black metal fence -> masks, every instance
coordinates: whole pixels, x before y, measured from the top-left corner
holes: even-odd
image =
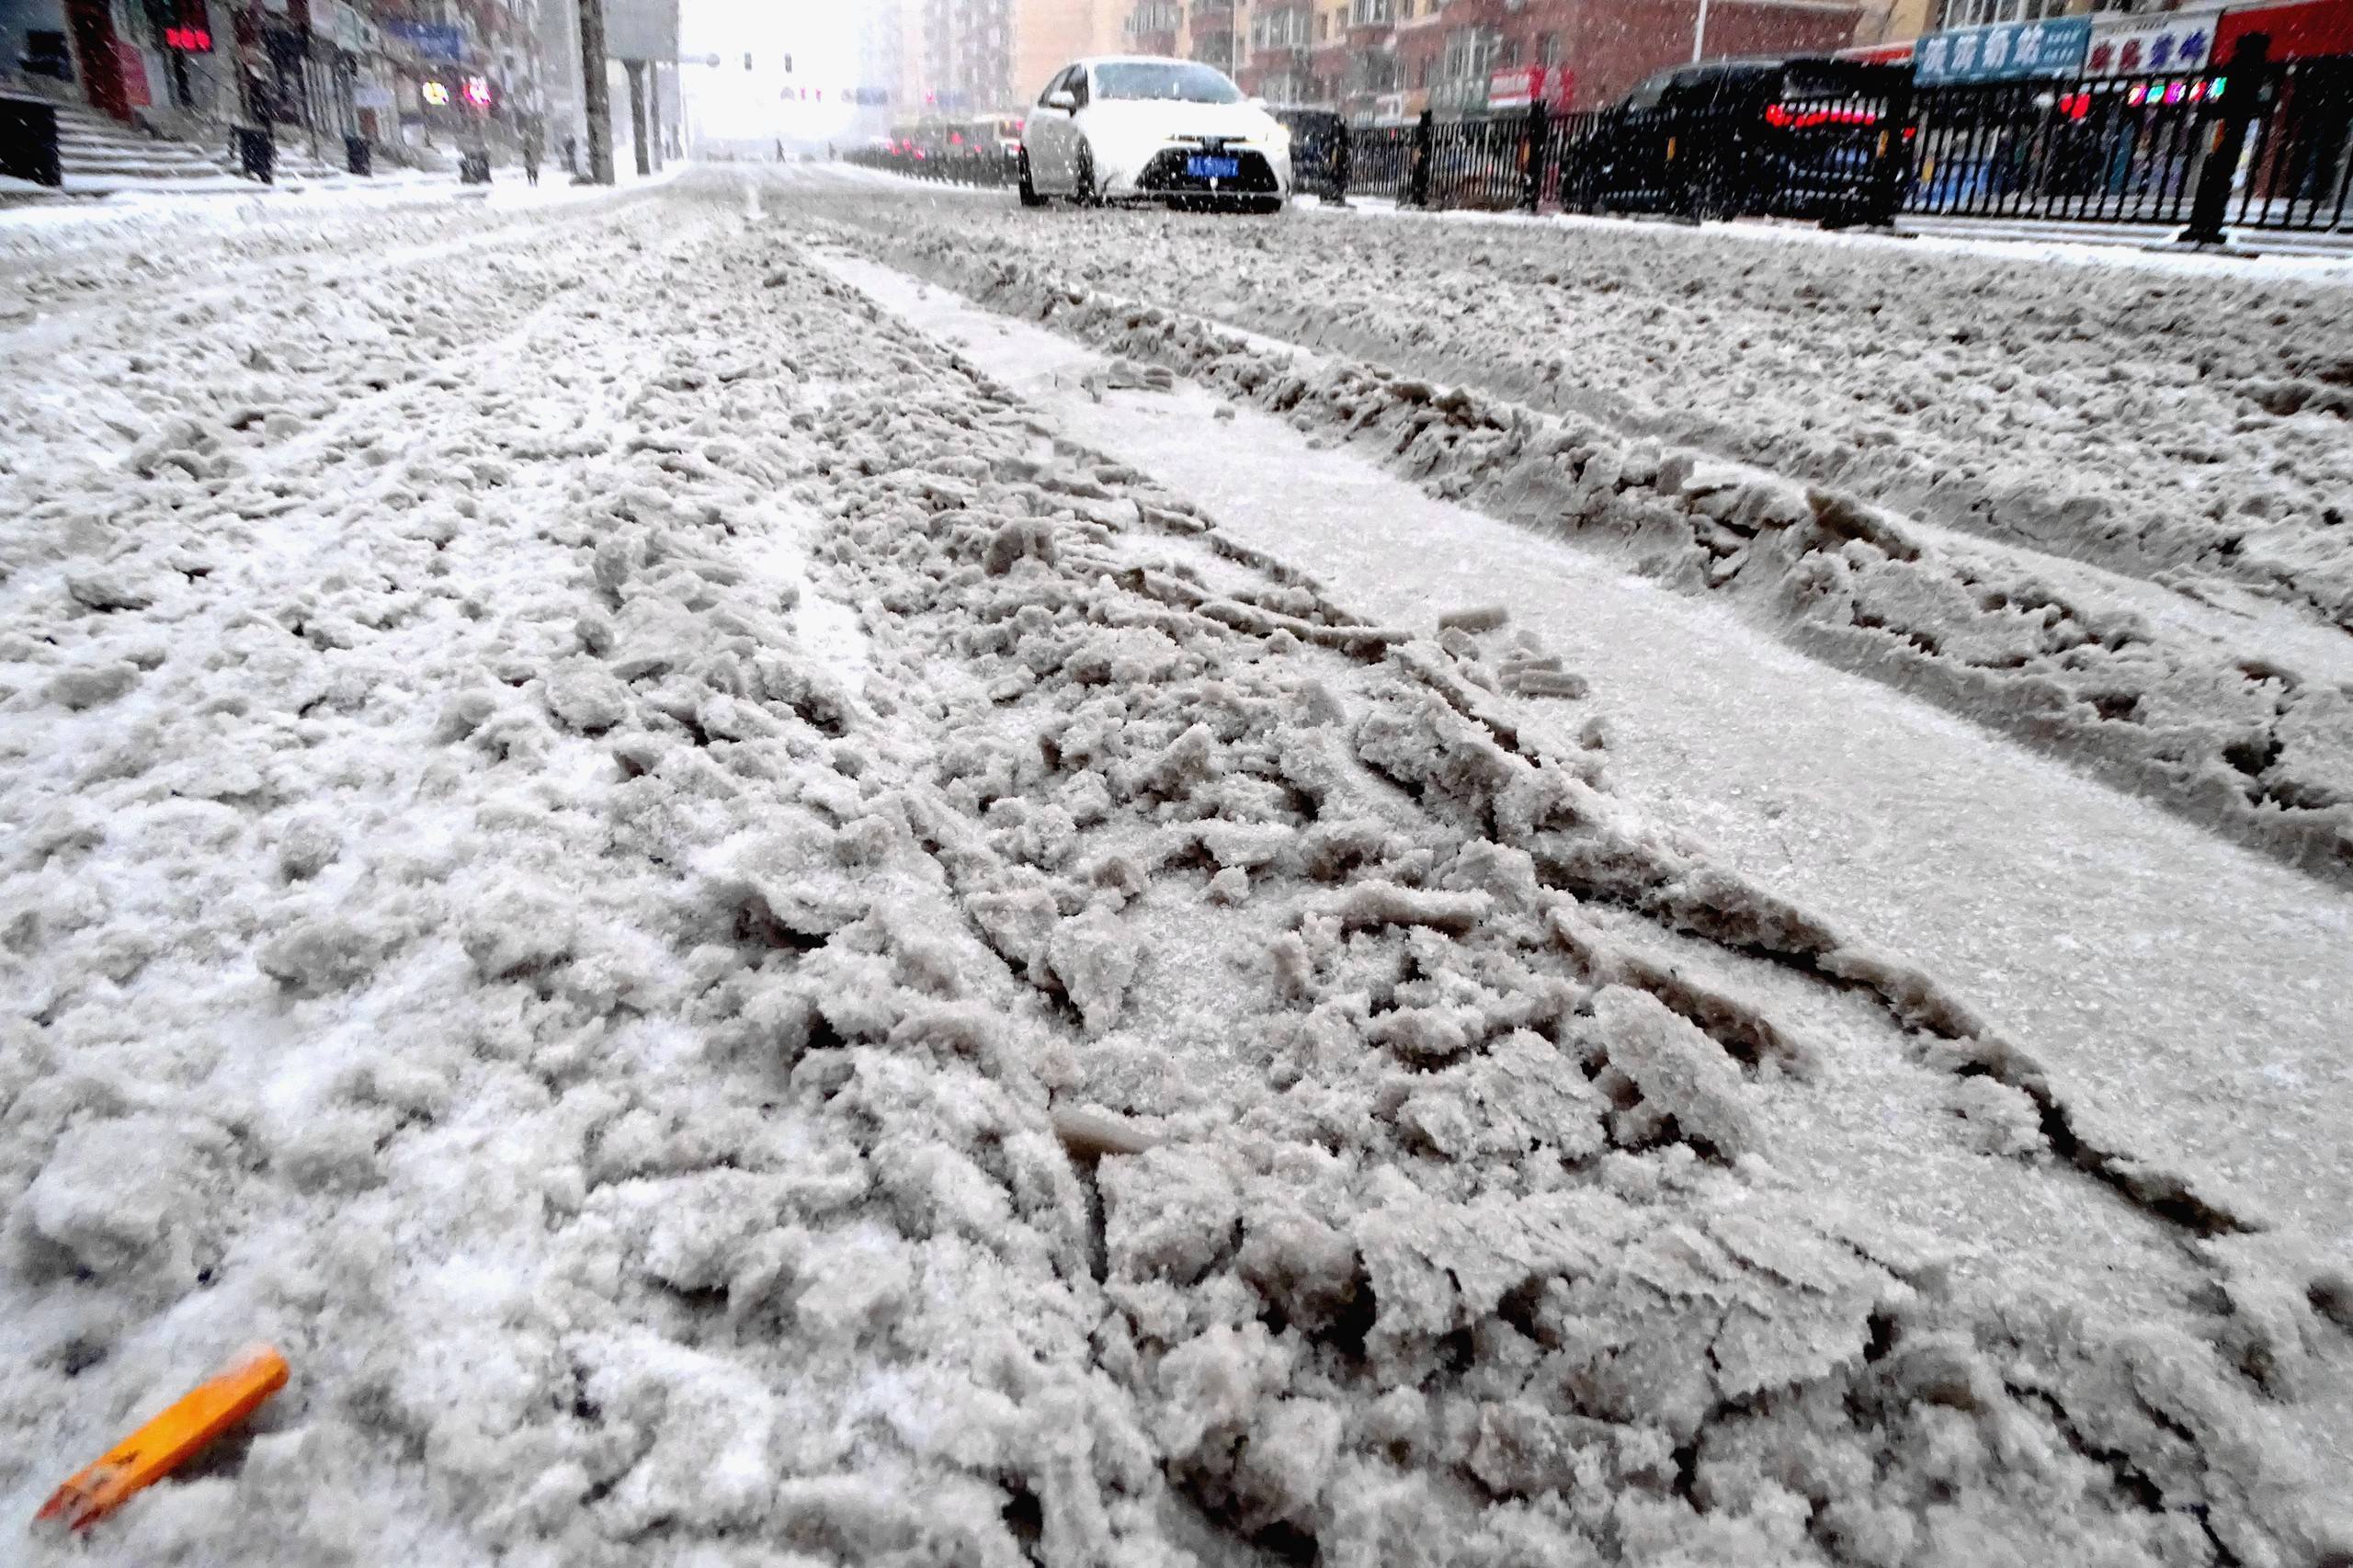
[[[887,142],[854,148],[843,155],[843,161],[860,166],[881,169],[914,178],[937,182],[996,187],[1013,186],[1017,180],[1017,154],[997,145],[974,142],[950,144],[894,138]]]
[[[1427,208],[1654,213],[1691,221],[1751,216],[1798,218],[1830,225],[1887,224],[1903,213],[2043,221],[2184,225],[2188,238],[2219,240],[2226,229],[2353,229],[2353,56],[2269,63],[2259,39],[2205,74],[1980,84],[1915,89],[1908,67],[1853,66],[1801,97],[1756,78],[1705,101],[1552,116],[1540,104],[1522,113],[1350,129],[1341,148],[1321,150],[1298,188],[1327,194],[1369,193]],[[898,145],[852,154],[852,161],[933,178],[1001,185],[1010,166],[942,158]]]

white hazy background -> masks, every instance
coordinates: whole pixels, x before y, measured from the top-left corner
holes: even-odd
[[[854,0],[680,0],[680,85],[693,123],[706,138],[731,140],[781,139],[790,143],[821,142],[843,136],[852,123],[853,108],[840,99],[843,89],[862,86],[895,87],[895,83],[862,83],[858,76],[859,7]],[[716,67],[702,63],[712,53],[721,57]],[[789,53],[793,68],[789,75],[783,68]],[[804,103],[798,95],[805,87],[811,96]]]

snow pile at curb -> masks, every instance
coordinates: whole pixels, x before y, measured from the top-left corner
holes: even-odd
[[[1548,415],[1463,387],[1445,387],[1348,359],[1322,360],[1256,342],[1183,312],[1132,301],[923,233],[885,240],[851,231],[853,242],[998,308],[1034,318],[1101,348],[1190,374],[1312,428],[1347,436],[1438,495],[1608,550],[1644,574],[1688,591],[1728,593],[1754,606],[1799,646],[1995,726],[2312,872],[2353,879],[2353,690],[2154,627],[2146,617],[2027,577],[2003,561],[1923,540],[1900,518],[1835,490],[1799,484],[1697,451],[1626,438],[1583,415]]]
[[[298,1370],[249,1443],[110,1522],[103,1549],[131,1562],[567,1563],[1447,1562],[2313,1562],[2353,1549],[2353,1525],[2293,1438],[2295,1402],[2343,1369],[2353,1286],[2197,1177],[2129,1153],[1936,986],[1669,841],[1615,801],[1544,652],[1475,613],[1442,630],[1372,627],[1136,475],[1054,442],[1020,406],[735,219],[732,201],[675,211],[651,246],[619,230],[568,254],[585,281],[467,385],[400,384],[384,414],[405,445],[329,424],[307,448],[202,414],[44,499],[6,558],[0,811],[22,828],[0,882],[0,1312],[21,1349],[0,1366],[0,1496],[21,1512],[76,1457],[242,1341],[274,1338]],[[1882,1211],[1924,1186],[1964,1203],[1976,1184],[2034,1218],[1991,1253]],[[1850,1162],[1896,1101],[1845,1116],[1847,1033],[1927,1130],[1893,1176]],[[1789,994],[1848,1020],[1821,1043],[1756,997]]]

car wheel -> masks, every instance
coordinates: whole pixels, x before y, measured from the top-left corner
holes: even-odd
[[[1025,148],[1018,156],[1017,166],[1018,171],[1017,179],[1019,200],[1023,207],[1043,207],[1047,199],[1038,193],[1034,186],[1028,152]]]
[[[1095,167],[1090,145],[1081,141],[1074,164],[1074,199],[1080,206],[1096,206],[1100,204],[1101,199],[1097,187]]]

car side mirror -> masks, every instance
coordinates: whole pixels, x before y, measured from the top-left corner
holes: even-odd
[[[1076,99],[1073,93],[1065,89],[1056,91],[1049,95],[1044,101],[1047,108],[1065,112],[1073,112],[1076,106]]]

